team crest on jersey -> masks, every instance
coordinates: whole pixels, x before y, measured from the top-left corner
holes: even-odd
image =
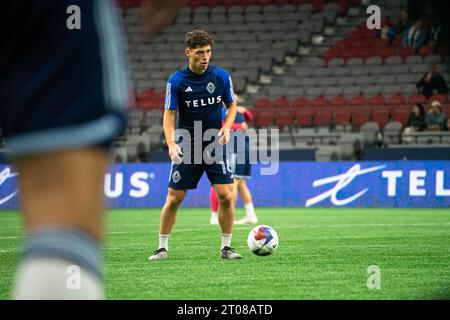
[[[212,94],[215,90],[216,87],[215,86],[212,82],[210,82],[208,83],[206,88],[209,93]]]
[[[174,171],[172,175],[172,179],[174,183],[178,183],[180,181],[181,177],[180,173],[178,171]]]

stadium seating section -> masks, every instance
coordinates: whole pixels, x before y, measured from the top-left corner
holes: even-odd
[[[202,27],[214,36],[215,42],[212,63],[224,67],[232,73],[235,89],[253,111],[255,116],[254,127],[276,127],[291,134],[292,148],[297,147],[295,134],[309,128],[326,128],[325,134],[342,131],[363,134],[365,142],[372,141],[366,131],[381,130],[399,132],[406,123],[413,103],[427,101],[417,90],[415,83],[427,70],[430,62],[443,63],[447,57],[438,49],[429,44],[417,50],[401,47],[401,39],[396,38],[391,45],[375,31],[365,28],[365,7],[360,5],[360,1],[286,0],[189,0],[180,12],[173,24],[150,40],[144,39],[139,30],[139,8],[140,0],[119,0],[123,15],[131,64],[130,74],[134,87],[127,144],[131,152],[139,141],[135,137],[143,133],[148,137],[145,144],[146,150],[162,148],[164,144],[162,132],[162,107],[164,103],[164,88],[169,75],[186,64],[183,40],[185,32]],[[406,6],[406,1],[402,0],[377,1],[383,8],[383,23],[390,24]],[[450,109],[448,96],[435,94],[428,101],[439,100],[442,104],[444,112],[450,117]],[[449,76],[443,66],[440,70],[448,82]],[[323,42],[315,43],[316,38],[322,38]]]

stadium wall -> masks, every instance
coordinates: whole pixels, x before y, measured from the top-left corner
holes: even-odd
[[[261,175],[261,169],[268,167],[258,164],[253,166],[253,177],[248,183],[253,195],[255,205],[261,207],[384,207],[392,208],[396,207],[411,208],[417,207],[438,208],[450,208],[450,161],[380,161],[378,162],[280,162],[277,175]],[[165,200],[170,169],[170,163],[149,163],[147,164],[124,164],[112,166],[105,178],[105,192],[108,208],[161,208]],[[11,167],[0,164],[0,209],[8,210],[17,209],[16,175]],[[189,191],[182,205],[184,207],[209,207],[209,183],[205,174],[198,185],[198,189]]]

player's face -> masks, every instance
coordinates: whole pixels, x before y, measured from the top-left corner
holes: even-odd
[[[210,57],[211,59],[211,45],[206,45],[208,46],[193,48],[186,48],[186,55],[188,56],[189,60],[189,65],[192,71],[193,71],[200,74],[204,72],[208,68]]]

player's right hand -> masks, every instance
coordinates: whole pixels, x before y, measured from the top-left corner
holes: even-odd
[[[183,155],[181,148],[176,144],[174,144],[169,146],[169,156],[173,163],[178,164],[182,162],[182,160],[181,158]]]

